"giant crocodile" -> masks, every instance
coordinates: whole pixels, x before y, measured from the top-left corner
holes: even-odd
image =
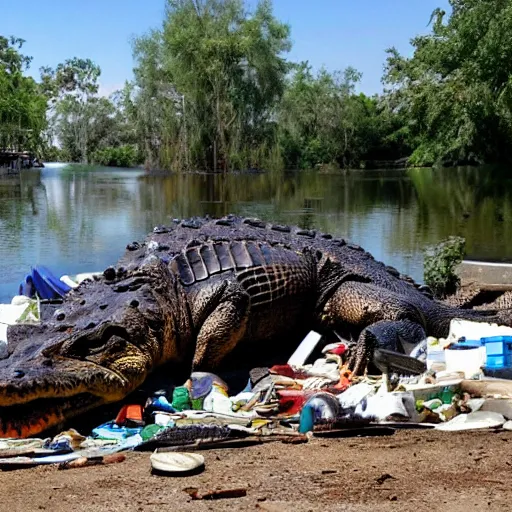
[[[349,365],[354,373],[363,373],[375,347],[379,346],[403,352],[405,342],[416,343],[427,335],[445,336],[453,316],[510,323],[508,312],[479,312],[453,308],[435,301],[421,287],[396,270],[377,261],[360,247],[318,232],[232,216],[219,219],[192,219],[156,229],[141,243],[131,243],[115,267],[108,267],[100,278],[85,282],[66,296],[62,305],[39,326],[15,325],[8,329],[9,356],[0,362],[0,437],[24,437],[34,435],[100,405],[120,400],[137,388],[156,367],[174,361],[192,370],[213,370],[236,348],[265,346],[266,342],[274,343],[271,347],[288,342],[295,346],[310,329],[339,332],[358,341]]]

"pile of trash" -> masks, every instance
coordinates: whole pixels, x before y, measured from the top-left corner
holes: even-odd
[[[426,363],[427,372],[413,377],[392,375],[353,377],[347,369],[346,359],[350,344],[344,341],[325,346],[321,351],[322,356],[307,364],[322,337],[312,330],[285,364],[250,370],[245,388],[233,395],[224,379],[212,373],[194,371],[183,385],[154,393],[144,404],[128,404],[123,406],[115,419],[98,426],[86,437],[71,429],[49,439],[0,439],[0,469],[45,464],[58,464],[63,468],[123,461],[120,451],[134,450],[191,450],[277,441],[292,443],[307,442],[311,437],[351,431],[357,434],[369,429],[386,427],[391,433],[397,428],[430,428],[449,431],[488,428],[512,429],[512,380],[485,377],[487,359],[496,363],[499,350],[505,353],[499,362],[505,365],[512,342],[512,329],[454,319],[447,340],[427,339],[413,350],[412,355]],[[196,468],[201,465],[201,456],[175,455],[172,468]],[[472,342],[460,333],[477,333],[480,328],[483,342]],[[151,458],[155,470],[166,465],[156,451]]]

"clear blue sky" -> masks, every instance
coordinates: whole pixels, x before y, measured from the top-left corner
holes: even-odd
[[[39,67],[45,65],[54,66],[68,58],[76,57],[90,58],[102,68],[101,84],[103,93],[109,93],[121,87],[126,79],[131,79],[133,65],[130,42],[131,37],[161,25],[164,14],[165,0],[0,0],[0,35],[17,35],[26,40],[25,53],[34,57],[30,72],[37,77]],[[381,91],[380,81],[387,47],[396,46],[402,53],[411,54],[410,39],[417,34],[429,32],[427,25],[432,11],[438,6],[448,10],[448,0],[274,0],[275,16],[291,25],[293,48],[289,55],[290,60],[308,60],[316,68],[325,65],[329,70],[343,69],[350,65],[363,73],[360,89],[369,94]],[[249,0],[252,6],[257,0]]]

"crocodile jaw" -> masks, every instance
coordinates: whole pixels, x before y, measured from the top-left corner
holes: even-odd
[[[53,363],[52,367],[38,364],[37,358],[31,360],[29,364],[14,364],[0,369],[0,438],[34,436],[50,428],[60,425],[65,421],[100,405],[118,400],[127,394],[134,385],[116,373],[89,362],[68,360],[61,360]]]

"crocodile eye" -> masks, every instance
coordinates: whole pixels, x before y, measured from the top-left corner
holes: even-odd
[[[119,326],[114,325],[106,328],[100,336],[90,333],[90,335],[84,334],[79,338],[67,345],[62,352],[62,356],[72,357],[82,359],[101,353],[102,351],[119,350],[125,345],[128,338],[128,334],[124,328]]]
[[[99,339],[91,340],[85,343],[83,347],[88,354],[94,354],[101,351],[105,348],[109,341],[109,339],[101,338]]]

